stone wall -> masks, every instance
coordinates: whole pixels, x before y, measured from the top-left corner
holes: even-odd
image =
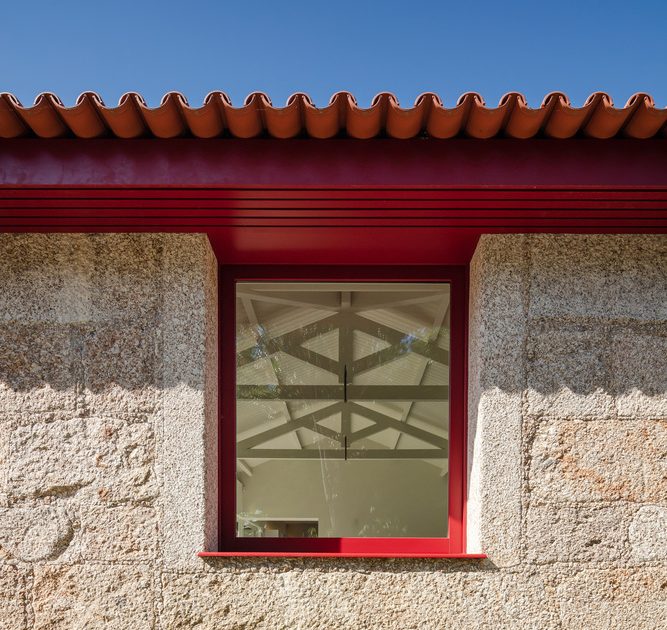
[[[355,628],[663,628],[667,626],[667,239],[660,236],[483,236],[471,265],[469,399],[469,550],[487,552],[487,561],[283,559],[201,560],[195,552],[213,546],[216,534],[217,267],[206,238],[196,235],[1,235],[0,240],[0,628],[12,628]]]

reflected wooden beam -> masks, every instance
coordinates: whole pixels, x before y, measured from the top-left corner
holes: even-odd
[[[436,460],[445,459],[449,456],[447,450],[437,449],[351,449],[347,448],[347,460]],[[304,449],[300,450],[284,449],[250,449],[237,452],[237,456],[246,459],[287,459],[302,460],[306,459],[317,460],[323,459],[338,460],[345,460],[345,449]]]
[[[253,471],[251,467],[244,461],[240,459],[237,459],[237,467],[244,473],[248,476],[250,477],[253,475]]]
[[[348,402],[351,412],[373,421],[374,425],[366,427],[355,432],[350,437],[350,441],[354,442],[370,436],[387,429],[392,429],[419,439],[440,449],[446,450],[448,446],[448,440],[424,430],[406,423],[364,406]]]
[[[415,353],[447,366],[449,362],[449,352],[441,348],[431,341],[426,341],[387,326],[353,314],[351,324],[353,328],[390,343],[392,347],[384,349],[355,361],[353,365],[353,373],[358,373],[386,363],[407,353]]]
[[[339,402],[316,411],[294,419],[287,423],[260,432],[237,443],[237,452],[244,451],[301,428],[308,428],[312,430],[319,421],[326,419],[340,412],[343,403]],[[237,453],[237,458],[242,456]]]
[[[447,401],[449,397],[449,386],[423,385],[348,385],[347,390],[348,400],[365,401],[395,401],[399,402],[420,401]],[[343,385],[237,385],[237,400],[274,400],[278,401],[297,400],[342,400],[344,394]]]

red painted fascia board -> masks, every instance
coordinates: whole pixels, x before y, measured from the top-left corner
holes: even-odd
[[[191,186],[279,187],[400,186],[657,186],[667,184],[667,142],[660,140],[641,140],[618,139],[611,141],[580,139],[558,141],[497,139],[485,140],[454,139],[449,141],[379,139],[368,141],[339,139],[331,140],[195,140],[191,139],[126,141],[113,139],[84,141],[63,139],[59,140],[3,140],[0,144],[0,184],[8,185]]]

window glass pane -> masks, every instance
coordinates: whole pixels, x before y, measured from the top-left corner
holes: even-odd
[[[450,291],[447,283],[340,283],[244,282],[236,284],[237,388],[237,535],[243,537],[447,537],[449,396]]]

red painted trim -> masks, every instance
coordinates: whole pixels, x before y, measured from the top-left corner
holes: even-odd
[[[296,186],[367,186],[462,185],[475,186],[498,185],[536,186],[620,185],[635,186],[664,184],[667,167],[667,142],[663,139],[639,141],[619,138],[612,141],[581,139],[564,140],[454,139],[443,141],[418,139],[410,140],[377,139],[369,141],[342,139],[322,140],[199,140],[185,139],[163,140],[3,140],[0,146],[0,184],[25,186],[35,184],[57,185],[164,186],[177,185]]]
[[[267,551],[257,552],[245,552],[241,551],[221,552],[215,552],[205,551],[197,553],[198,557],[207,558],[261,557],[310,557],[333,558],[429,558],[452,559],[480,560],[487,559],[487,554],[445,553],[440,554],[436,553],[329,553],[307,552],[271,552]]]
[[[338,267],[312,265],[293,267],[222,267],[220,271],[220,351],[221,357],[220,390],[221,396],[219,441],[220,499],[220,535],[219,548],[225,555],[311,555],[363,557],[428,557],[447,557],[465,552],[465,436],[467,420],[465,409],[465,387],[467,320],[467,270],[463,267],[394,267],[388,266]],[[428,282],[439,281],[451,283],[450,412],[449,479],[449,534],[447,538],[315,538],[256,539],[236,537],[236,452],[235,414],[236,410],[235,319],[235,283],[240,280],[327,281],[401,281]]]

